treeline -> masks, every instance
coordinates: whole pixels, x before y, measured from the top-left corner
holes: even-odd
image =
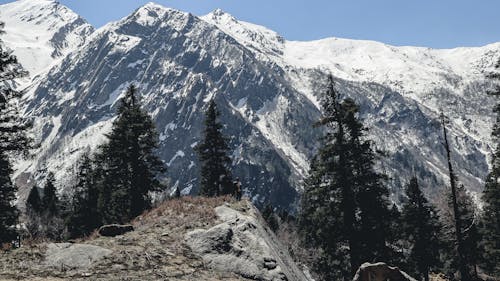
[[[439,210],[426,199],[416,177],[409,179],[405,188],[405,197],[399,208],[388,200],[389,193],[385,181],[386,176],[378,172],[376,165],[381,155],[373,149],[374,145],[366,136],[367,129],[359,117],[359,108],[352,99],[340,97],[330,76],[328,88],[322,99],[323,115],[316,125],[324,129],[325,133],[321,146],[312,161],[309,176],[305,181],[299,214],[296,223],[303,247],[314,250],[308,263],[318,275],[318,280],[351,280],[358,267],[365,262],[383,262],[396,265],[420,280],[429,280],[430,271],[443,272],[452,280],[479,280],[478,270],[494,276],[500,276],[500,149],[499,145],[500,129],[500,103],[496,105],[497,121],[494,127],[493,137],[497,146],[493,156],[492,170],[488,176],[482,198],[484,206],[482,212],[478,209],[464,186],[460,184],[454,171],[450,143],[448,137],[446,116],[441,115],[442,139],[448,160],[446,168],[449,172],[450,185],[446,188],[446,202]],[[272,224],[276,224],[276,219],[270,220],[270,214],[265,215]],[[500,89],[490,94],[499,97]],[[498,79],[498,72],[489,76]]]
[[[150,116],[142,110],[136,96],[136,88],[132,85],[127,90],[124,98],[122,98],[110,133],[106,135],[108,141],[98,147],[97,152],[92,155],[88,152],[83,153],[77,164],[75,183],[70,189],[70,196],[57,196],[53,174],[49,172],[41,197],[40,190],[36,185],[32,188],[26,204],[28,220],[27,226],[30,236],[61,240],[86,236],[102,225],[116,223],[120,224],[127,223],[151,207],[153,193],[166,191],[168,187],[160,180],[167,168],[155,153],[158,146],[158,136]],[[201,177],[199,194],[203,196],[216,196],[231,195],[241,198],[241,189],[238,189],[238,182],[234,182],[230,171],[231,163],[228,153],[227,139],[222,132],[222,126],[217,119],[220,114],[213,100],[208,103],[205,121],[204,138],[196,147],[201,163]],[[175,197],[181,196],[178,186],[173,195]]]
[[[136,93],[136,88],[132,85],[127,90],[125,96],[121,99],[116,118],[113,122],[111,132],[106,135],[107,141],[98,147],[97,152],[92,155],[88,152],[83,153],[77,164],[75,182],[71,189],[70,195],[58,199],[55,186],[53,173],[49,173],[41,197],[38,186],[33,187],[27,200],[28,228],[30,234],[35,237],[42,237],[61,240],[61,239],[81,237],[89,234],[98,227],[104,224],[119,223],[126,223],[151,207],[152,200],[151,196],[154,192],[163,191],[166,187],[160,180],[162,174],[166,171],[166,167],[156,154],[158,146],[158,136],[151,117],[141,109]]]

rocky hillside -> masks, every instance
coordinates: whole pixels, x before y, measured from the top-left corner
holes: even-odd
[[[185,197],[181,199],[168,201],[139,217],[132,223],[135,230],[115,237],[101,237],[97,233],[86,239],[72,243],[33,243],[0,255],[0,280],[190,280],[263,280],[276,281],[280,280],[299,281],[309,280],[291,258],[286,250],[267,227],[256,208],[248,201],[235,202],[227,198],[216,198],[212,199]]]
[[[452,156],[460,179],[474,194],[482,189],[492,145],[489,132],[492,121],[491,100],[484,94],[488,85],[483,75],[500,56],[500,43],[480,47],[443,50],[415,47],[396,47],[377,42],[331,38],[310,42],[293,42],[266,28],[241,21],[219,10],[202,17],[149,3],[121,20],[109,24],[89,34],[83,33],[66,55],[44,75],[30,85],[25,100],[25,115],[35,117],[34,134],[40,146],[35,158],[17,163],[18,182],[28,185],[48,171],[55,171],[60,187],[68,187],[72,181],[70,176],[75,160],[87,147],[94,148],[104,140],[103,135],[109,131],[117,103],[127,85],[134,82],[139,88],[144,106],[152,115],[160,133],[160,155],[167,165],[171,193],[178,185],[184,194],[197,194],[199,166],[193,148],[199,140],[204,109],[207,101],[214,98],[222,111],[221,117],[233,151],[234,174],[242,179],[246,195],[259,207],[268,202],[277,207],[293,209],[296,205],[303,178],[307,175],[309,162],[316,149],[321,132],[311,126],[320,114],[319,100],[328,74],[333,74],[339,90],[344,97],[352,97],[360,104],[363,118],[371,129],[370,136],[376,143],[378,148],[388,153],[380,167],[392,177],[389,183],[393,200],[397,201],[404,181],[411,175],[416,174],[428,195],[436,195],[446,182],[446,165],[438,118],[441,109],[452,118],[449,127],[453,142]],[[31,27],[44,28],[39,23],[58,18],[69,24],[76,20],[19,8],[35,2],[40,9],[51,7],[67,11],[54,1],[23,0],[7,5],[8,11],[15,10],[18,18],[34,18],[21,24],[13,20],[9,13],[0,13],[0,20],[20,30],[10,30],[14,34]],[[22,51],[16,40],[8,40],[8,44],[18,52]],[[21,62],[30,65],[31,61],[20,54]]]

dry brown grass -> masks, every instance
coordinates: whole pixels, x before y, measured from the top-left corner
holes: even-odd
[[[215,197],[210,198],[206,197],[196,197],[186,196],[177,199],[173,199],[165,201],[155,208],[147,211],[132,221],[133,226],[137,226],[142,225],[157,221],[158,217],[171,216],[178,216],[187,214],[196,216],[203,221],[215,221],[217,217],[215,213],[214,208],[228,202],[231,204],[237,202],[234,198],[229,196]]]

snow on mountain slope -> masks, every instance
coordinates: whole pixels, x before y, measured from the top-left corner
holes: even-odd
[[[451,129],[459,136],[467,135],[477,143],[476,149],[483,155],[490,155],[492,143],[490,137],[492,118],[490,99],[485,96],[485,74],[494,64],[500,56],[500,42],[481,47],[446,49],[442,50],[408,46],[398,47],[372,41],[331,38],[308,42],[288,41],[269,29],[239,21],[227,13],[217,10],[201,18],[215,25],[251,50],[261,59],[272,62],[285,71],[285,76],[292,86],[305,96],[319,108],[318,83],[318,73],[331,74],[340,79],[360,83],[376,83],[384,86],[419,104],[421,110],[434,117],[442,110],[451,118]],[[459,155],[468,154],[466,144],[460,143],[458,150]],[[372,102],[380,102],[385,94],[380,92]],[[373,116],[373,120],[380,121],[381,116]],[[394,152],[394,147],[386,147],[389,151]],[[482,182],[479,176],[474,185]]]
[[[66,7],[53,0],[19,0],[8,4],[0,5],[0,21],[5,23],[5,33],[1,38],[9,48],[13,50],[16,55],[23,66],[30,72],[30,76],[34,77],[46,71],[59,62],[61,58],[76,48],[80,47],[85,41],[86,36],[93,32],[93,27],[82,18]]]
[[[231,15],[220,10],[216,10],[211,13],[200,18],[215,25],[241,43],[257,53],[267,55],[280,65],[284,65],[307,69],[324,69],[339,78],[352,81],[362,81],[379,83],[406,93],[422,93],[429,89],[439,87],[449,87],[452,82],[445,78],[455,75],[471,80],[482,78],[485,70],[493,66],[496,57],[500,57],[500,42],[481,47],[472,48],[436,49],[405,46],[399,47],[373,41],[336,38],[329,38],[313,41],[288,41],[275,32],[264,27],[238,20]]]
[[[319,108],[318,98],[311,92],[313,80],[303,73],[317,69],[348,81],[376,83],[386,86],[418,102],[436,113],[442,109],[452,118],[452,122],[463,131],[480,141],[488,142],[491,123],[490,114],[478,106],[479,112],[473,110],[467,114],[470,118],[464,118],[464,108],[457,108],[463,103],[457,99],[482,100],[483,93],[472,92],[468,89],[475,86],[477,81],[484,81],[484,74],[489,70],[500,55],[500,42],[481,47],[472,48],[438,49],[405,46],[401,47],[392,46],[374,41],[333,38],[305,42],[297,41],[288,41],[275,32],[264,27],[238,20],[229,14],[219,10],[200,18],[218,27],[254,52],[260,59],[274,62],[286,71],[288,79],[296,89],[310,99]],[[443,91],[449,93],[451,100],[440,100]],[[464,94],[471,95],[464,98]]]
[[[226,33],[230,35],[240,43],[259,55],[262,60],[269,56],[272,57],[279,57],[283,52],[283,44],[285,43],[285,39],[277,33],[262,26],[238,20],[231,15],[219,9],[217,9],[211,13],[200,18],[209,23],[213,24]]]
[[[383,160],[382,167],[392,178],[389,183],[394,200],[398,200],[405,179],[416,173],[428,194],[436,194],[446,181],[446,159],[440,140],[439,113],[440,107],[451,117],[450,132],[454,142],[453,157],[462,181],[471,191],[480,191],[488,166],[487,161],[492,145],[489,134],[492,117],[491,100],[484,93],[488,83],[484,81],[482,71],[490,66],[499,55],[499,43],[479,48],[461,48],[450,50],[437,50],[413,47],[395,47],[376,42],[332,38],[310,42],[288,42],[276,33],[264,27],[240,21],[219,9],[201,18],[150,2],[121,20],[109,24],[86,36],[85,43],[65,56],[30,89],[31,100],[26,105],[26,113],[36,117],[35,132],[42,144],[35,160],[22,166],[22,171],[37,177],[45,167],[55,172],[58,179],[65,187],[72,180],[67,176],[79,154],[88,148],[93,149],[104,140],[103,134],[109,130],[118,101],[129,83],[138,84],[144,108],[152,114],[160,135],[160,156],[169,167],[168,174],[172,189],[179,186],[184,194],[195,194],[198,188],[198,162],[193,148],[200,139],[203,110],[208,100],[215,98],[222,112],[221,117],[233,151],[234,174],[242,179],[245,192],[258,206],[267,203],[293,209],[301,188],[301,180],[307,175],[308,161],[316,150],[321,130],[311,127],[321,113],[319,103],[328,74],[332,72],[341,95],[351,97],[359,103],[362,117],[370,128],[370,137],[390,155]]]
[[[308,42],[287,41],[285,45],[283,59],[287,64],[302,68],[322,68],[330,72],[335,76],[346,80],[374,82],[386,85],[411,97],[422,100],[421,95],[433,89],[440,87],[459,90],[471,80],[482,79],[484,75],[484,71],[493,66],[494,59],[500,55],[500,42],[483,47],[475,48],[461,48],[445,50],[436,50],[427,48],[411,47],[396,47],[377,42],[334,38],[329,38],[321,40]]]
[[[172,189],[179,185],[184,193],[196,193],[198,186],[198,163],[193,143],[199,142],[205,104],[212,98],[216,99],[234,151],[234,174],[244,179],[245,191],[258,205],[270,200],[277,206],[290,207],[296,199],[299,176],[307,170],[307,161],[314,146],[310,144],[301,144],[300,140],[312,135],[314,140],[318,135],[312,132],[295,133],[302,123],[311,124],[317,117],[316,107],[287,84],[280,73],[273,70],[256,58],[254,54],[221,30],[192,15],[150,3],[123,19],[100,28],[91,35],[83,47],[65,57],[60,64],[54,67],[32,92],[34,99],[29,102],[26,109],[27,115],[36,116],[35,129],[42,145],[33,162],[23,171],[37,176],[38,171],[48,169],[54,171],[59,182],[67,187],[71,180],[67,175],[79,154],[87,149],[87,144],[92,148],[109,128],[119,99],[128,85],[132,82],[138,86],[144,106],[152,115],[159,131],[161,140],[159,154],[168,166],[168,174]],[[305,122],[291,122],[287,116],[300,116]]]

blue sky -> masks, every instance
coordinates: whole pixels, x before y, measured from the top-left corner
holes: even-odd
[[[269,27],[290,40],[311,40],[334,36],[346,38],[375,40],[394,45],[407,45],[446,48],[462,46],[478,46],[500,41],[500,1],[496,0],[346,0],[339,1],[335,0],[156,0],[155,3],[200,15],[206,14],[216,8],[220,8],[240,19]],[[59,0],[64,4],[80,14],[95,26],[99,27],[108,22],[122,18],[149,1],[145,0]],[[13,2],[10,0],[0,0],[0,3]]]

